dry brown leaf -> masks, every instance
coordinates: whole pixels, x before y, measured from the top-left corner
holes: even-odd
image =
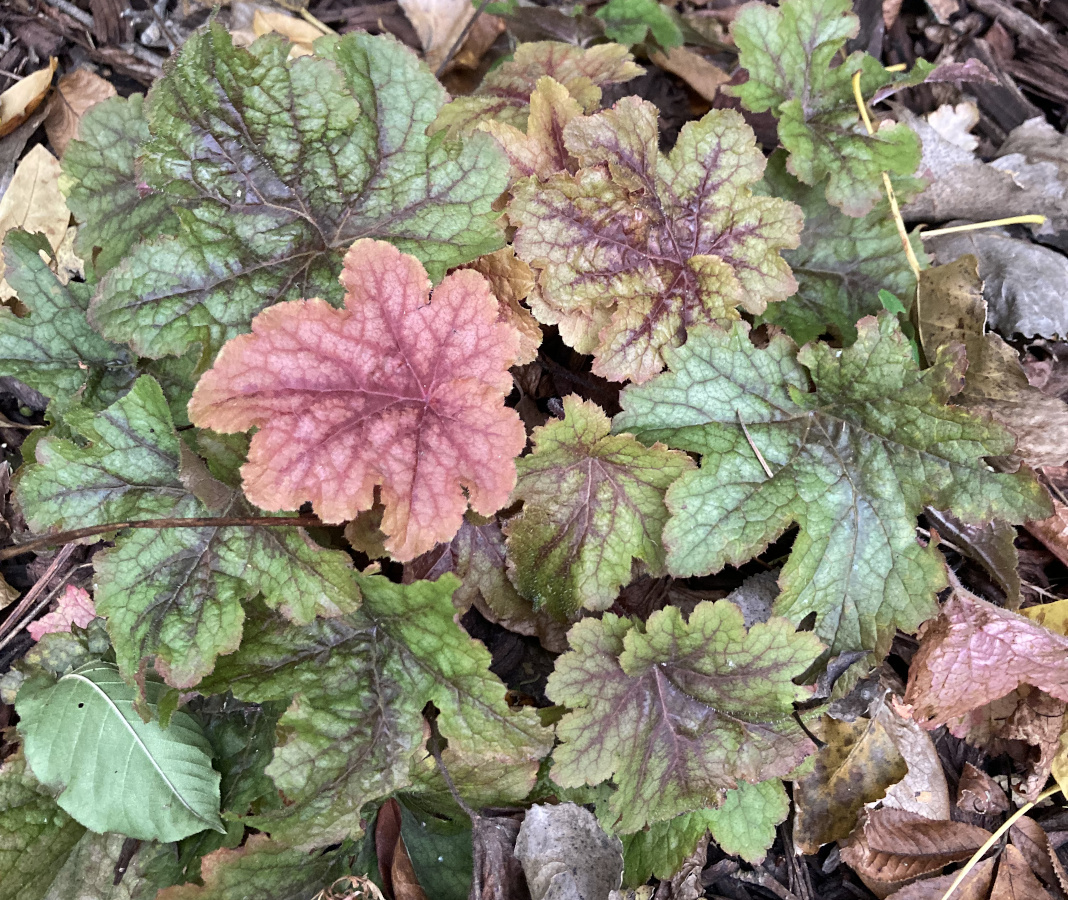
[[[395,900],[429,900],[419,882],[402,838],[398,837],[391,870],[393,893]]]
[[[475,22],[454,58],[454,65],[459,68],[470,69],[476,69],[499,35],[503,33],[507,27],[505,22],[502,18],[483,12]]]
[[[987,309],[975,256],[965,255],[951,263],[925,270],[920,276],[916,305],[918,333],[927,359],[933,359],[938,348],[954,341],[965,344],[968,361],[965,386],[954,402],[988,412],[1017,437],[1017,453],[1033,466],[1060,466],[1068,457],[1068,404],[1031,386],[1015,351],[996,334],[985,333]]]
[[[1007,845],[998,860],[998,873],[991,892],[990,900],[1051,900],[1050,895],[1034,875],[1022,853],[1014,845]]]
[[[58,62],[56,58],[51,57],[47,66],[28,75],[0,94],[0,137],[7,135],[28,119],[44,99],[49,89]]]
[[[889,786],[904,778],[909,768],[880,719],[861,718],[849,724],[826,716],[819,723],[819,737],[825,742],[815,756],[812,772],[795,782],[794,796],[796,811],[793,837],[799,851],[808,854],[816,853],[822,845],[846,837],[855,827],[858,814],[865,804],[881,799]]]
[[[659,67],[680,77],[705,99],[711,102],[716,98],[719,87],[730,80],[729,74],[702,56],[684,47],[680,46],[669,49],[667,53],[652,53],[651,60]]]
[[[953,894],[953,900],[987,900],[993,879],[996,859],[987,859],[978,863],[964,879]],[[892,900],[942,900],[946,890],[950,887],[956,877],[956,872],[914,882],[898,890],[891,895]]]
[[[1034,820],[1026,816],[1018,820],[1010,830],[1011,841],[1020,851],[1032,872],[1050,887],[1056,889],[1063,883],[1064,871],[1044,829]]]
[[[313,54],[313,42],[323,36],[324,32],[310,23],[287,13],[256,8],[252,22],[252,30],[257,37],[272,32],[280,34],[292,42],[293,46],[290,52],[290,58]]]
[[[463,30],[476,11],[474,6],[467,0],[399,0],[401,7],[411,22],[424,49],[424,57],[431,71],[436,71]]]
[[[992,815],[1009,810],[1009,800],[1001,786],[988,775],[970,763],[965,763],[958,786],[957,807],[963,811],[981,816]]]
[[[876,715],[907,764],[908,772],[902,780],[890,787],[883,801],[884,807],[901,809],[922,815],[930,819],[941,820],[950,819],[950,805],[948,787],[939,755],[930,734],[913,721],[900,716],[889,703],[880,703]]]
[[[49,141],[58,155],[62,157],[69,142],[79,136],[80,121],[87,110],[95,104],[117,94],[111,83],[92,72],[83,68],[66,75],[59,80],[44,124]]]
[[[1068,507],[1055,499],[1053,500],[1054,514],[1050,518],[1038,521],[1030,521],[1025,524],[1025,528],[1035,537],[1061,562],[1068,566]]]
[[[866,820],[841,847],[841,857],[879,897],[885,897],[909,881],[937,872],[950,863],[966,860],[991,836],[985,829],[959,822],[930,820],[921,815],[900,810],[883,808],[869,812]]]
[[[6,191],[0,199],[0,244],[9,230],[19,227],[33,233],[43,233],[54,251],[59,248],[67,232],[70,216],[64,196],[59,190],[58,181],[61,171],[59,161],[42,145],[36,145],[20,162]],[[3,278],[4,262],[0,255],[0,300],[10,298],[14,293]]]

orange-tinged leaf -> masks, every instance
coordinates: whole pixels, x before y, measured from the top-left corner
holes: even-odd
[[[518,354],[513,365],[524,365],[534,361],[542,341],[541,327],[531,313],[522,303],[534,290],[535,282],[532,270],[525,262],[516,257],[513,249],[509,246],[490,254],[486,254],[464,267],[480,273],[486,278],[499,304],[498,321],[509,324],[518,330],[520,336]]]
[[[348,252],[341,277],[347,295],[341,311],[318,299],[286,302],[266,309],[252,322],[252,334],[239,336],[227,344],[195,390],[189,409],[194,424],[228,434],[257,427],[242,475],[248,499],[265,510],[295,509],[308,500],[324,522],[342,522],[372,507],[375,485],[380,485],[386,548],[398,560],[409,560],[456,533],[467,505],[487,516],[506,503],[516,479],[514,459],[527,440],[519,416],[502,402],[512,386],[508,367],[518,354],[519,336],[514,327],[498,322],[498,305],[482,275],[464,269],[448,275],[429,298],[430,281],[420,261],[381,241],[358,240]]]

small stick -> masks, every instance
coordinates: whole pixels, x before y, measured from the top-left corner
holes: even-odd
[[[162,530],[168,528],[227,527],[284,527],[288,526],[307,527],[318,527],[324,525],[316,516],[269,517],[265,516],[231,517],[167,518],[107,523],[40,537],[0,550],[0,562],[42,548],[64,544],[126,528],[138,528]]]
[[[774,474],[760,451],[753,440],[741,415],[739,410],[737,416],[741,428],[746,439],[766,474],[769,479],[773,478]]]
[[[35,603],[39,595],[43,592],[48,581],[62,565],[66,563],[76,547],[72,543],[62,548],[45,572],[38,580],[0,626],[0,635],[6,635],[24,615],[26,611]],[[4,646],[10,638],[6,637],[0,647]]]

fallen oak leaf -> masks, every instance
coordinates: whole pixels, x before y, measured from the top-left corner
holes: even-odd
[[[196,387],[189,407],[191,422],[228,434],[257,427],[242,474],[245,493],[252,503],[269,510],[296,508],[310,500],[323,522],[342,522],[373,506],[375,484],[380,486],[386,547],[396,560],[410,560],[456,534],[469,501],[473,510],[489,516],[506,503],[516,478],[514,460],[527,440],[519,415],[502,403],[512,384],[508,368],[518,353],[519,335],[511,326],[498,322],[499,307],[482,275],[462,269],[447,276],[429,300],[430,282],[422,263],[385,242],[358,240],[347,253],[341,279],[346,291],[345,309],[338,310],[319,299],[286,302],[269,308],[253,320],[252,333],[231,340]]]

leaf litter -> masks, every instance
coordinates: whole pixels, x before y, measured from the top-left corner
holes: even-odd
[[[1055,16],[969,0],[992,24],[981,44],[952,43],[905,8],[880,10],[889,30],[872,39],[868,12],[835,0],[730,7],[617,0],[572,13],[514,4],[393,4],[376,20],[314,0],[305,10],[222,10],[207,27],[164,2],[159,22],[122,25],[175,58],[140,80],[148,96],[62,55],[0,96],[0,130],[3,250],[12,308],[0,314],[0,388],[0,434],[16,472],[3,524],[39,556],[0,550],[0,573],[28,596],[31,637],[15,635],[0,688],[20,718],[0,743],[0,896],[195,899],[358,897],[509,900],[534,895],[805,900],[852,895],[940,900],[958,876],[960,897],[1041,900],[1065,890],[1056,800],[1020,808],[1066,774],[1063,565],[1068,563],[1060,272],[1066,155],[1055,109],[1056,70],[1037,82],[1003,36],[1043,15],[1044,45],[1065,39]],[[1046,219],[932,238],[930,228],[1020,213]],[[106,766],[139,734],[141,767],[117,790]],[[1017,807],[1007,844],[960,869]],[[95,33],[120,72],[139,72],[101,27]],[[928,56],[901,71],[897,28]],[[531,855],[539,816],[552,857]],[[575,813],[587,838],[575,838],[557,818]],[[600,881],[586,839],[605,851]]]

